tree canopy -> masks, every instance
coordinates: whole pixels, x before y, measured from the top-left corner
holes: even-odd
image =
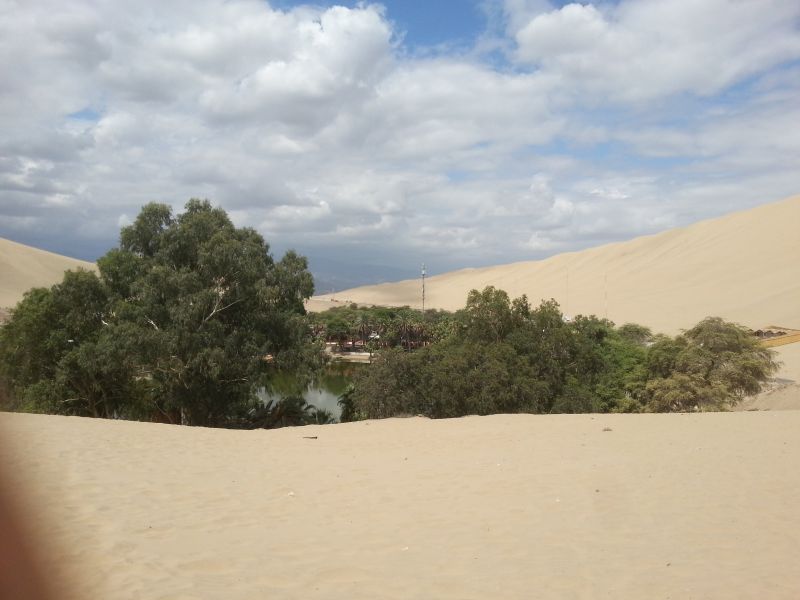
[[[592,316],[579,316],[571,321],[565,319],[557,303],[551,299],[532,309],[524,296],[511,300],[504,291],[489,287],[469,292],[465,308],[451,317],[450,326],[438,328],[447,333],[413,354],[396,349],[381,352],[371,368],[361,371],[343,403],[344,418],[376,418],[407,414],[423,414],[432,418],[455,417],[470,414],[515,413],[627,412],[726,409],[748,394],[756,393],[776,368],[772,352],[765,348],[745,328],[711,317],[678,337],[654,336],[647,328],[630,323],[617,328],[612,322]]]
[[[380,349],[399,347],[410,349],[421,347],[446,335],[453,314],[444,311],[436,310],[428,310],[423,314],[418,310],[406,306],[402,307],[361,306],[353,304],[349,306],[338,306],[322,312],[309,315],[309,320],[317,336],[342,348],[358,346],[365,349],[374,351]]]
[[[724,321],[717,317],[708,317],[675,339],[661,338],[651,348],[647,358],[647,368],[650,376],[645,388],[652,410],[663,411],[686,410],[696,407],[703,409],[720,409],[734,404],[747,395],[759,392],[764,381],[778,369],[773,352],[759,344],[758,339],[743,328]]]
[[[119,246],[98,260],[99,274],[85,271],[67,272],[62,282],[49,289],[32,289],[16,307],[9,322],[0,331],[0,366],[19,403],[29,410],[75,415],[151,419],[200,425],[225,425],[240,422],[256,404],[255,390],[270,368],[294,368],[318,364],[322,359],[305,320],[303,303],[314,291],[306,259],[291,251],[275,262],[264,239],[253,229],[235,227],[225,212],[202,199],[187,202],[184,212],[175,216],[167,204],[146,204],[132,225],[122,228]]]

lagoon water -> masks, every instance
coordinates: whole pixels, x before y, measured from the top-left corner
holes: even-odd
[[[260,388],[258,395],[266,402],[272,400],[277,401],[284,397],[292,395],[301,395],[305,401],[319,409],[323,409],[329,412],[336,420],[340,419],[341,411],[338,401],[352,381],[356,371],[366,365],[335,363],[326,367],[324,372],[315,380],[304,386],[300,377],[290,373],[282,373],[272,378],[270,388]]]

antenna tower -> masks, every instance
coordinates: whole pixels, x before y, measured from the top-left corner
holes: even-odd
[[[426,268],[424,262],[421,267],[421,271],[422,293],[422,313],[424,316],[425,310],[425,286]]]

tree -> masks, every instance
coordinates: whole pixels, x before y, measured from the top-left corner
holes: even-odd
[[[283,427],[316,424],[329,424],[334,422],[333,416],[326,410],[316,408],[300,396],[287,396],[278,401],[268,400],[263,406],[253,407],[241,426],[248,428],[259,428],[270,429]]]
[[[776,367],[772,352],[765,348],[747,330],[717,318],[708,318],[679,337],[653,336],[647,328],[628,323],[617,329],[612,322],[593,316],[578,316],[572,321],[565,320],[556,301],[549,300],[532,309],[524,296],[512,301],[504,291],[489,287],[470,291],[465,308],[452,318],[439,320],[433,343],[409,353],[394,349],[381,352],[373,365],[359,374],[341,403],[346,419],[380,418],[406,414],[423,414],[432,418],[456,417],[471,414],[513,413],[612,412],[668,411],[727,408],[747,394],[757,393]],[[394,321],[406,328],[403,315]]]
[[[340,409],[340,422],[351,422],[359,419],[359,416],[356,412],[356,410],[353,397],[355,389],[351,382],[339,397],[337,403]]]
[[[17,407],[42,412],[100,417],[139,416],[139,383],[133,378],[134,366],[123,338],[118,335],[118,327],[111,327],[104,317],[108,300],[107,290],[95,273],[79,270],[66,273],[62,282],[48,290],[40,288],[29,291],[15,309],[11,320],[0,332],[0,364],[17,397]]]
[[[100,276],[86,272],[67,273],[63,282],[48,290],[35,290],[27,294],[0,335],[0,361],[18,397],[26,398],[31,409],[68,414],[132,418],[152,418],[197,425],[224,425],[242,416],[255,402],[255,390],[271,368],[315,367],[322,360],[321,348],[312,344],[302,304],[314,291],[306,260],[291,251],[275,263],[263,238],[252,229],[235,227],[223,209],[214,207],[207,201],[189,200],[184,213],[175,217],[168,206],[153,203],[145,206],[133,224],[121,230],[120,247],[112,250],[98,261]]]
[[[709,317],[674,340],[660,339],[649,349],[648,368],[652,377],[647,383],[648,407],[654,411],[717,410],[730,408],[745,396],[758,393],[764,383],[778,368],[774,352],[760,345],[757,339],[745,328],[717,317]]]
[[[466,308],[453,319],[437,317],[439,326],[434,342],[411,353],[395,350],[382,352],[372,366],[358,375],[343,407],[347,409],[347,418],[378,418],[404,414],[422,414],[434,418],[456,417],[471,414],[530,412],[548,412],[552,404],[553,391],[563,386],[564,372],[558,372],[559,384],[554,383],[545,364],[555,360],[553,355],[569,355],[569,348],[558,346],[563,342],[572,342],[569,335],[558,336],[553,353],[544,342],[551,328],[567,328],[555,303],[544,303],[540,310],[532,310],[524,296],[512,301],[504,291],[489,287],[481,291],[470,291]],[[425,339],[426,334],[420,332],[415,339]],[[397,322],[406,322],[402,314]]]
[[[466,336],[474,340],[498,342],[504,339],[513,329],[517,325],[529,317],[530,309],[525,295],[516,299],[512,303],[507,293],[492,286],[488,286],[481,291],[471,290],[468,295],[465,307],[462,314],[464,320]]]
[[[626,341],[639,346],[646,346],[652,342],[653,338],[652,332],[648,327],[633,323],[626,323],[618,328],[618,334]]]
[[[405,414],[416,414],[419,410],[419,381],[414,364],[419,360],[417,356],[397,348],[390,348],[381,352],[369,367],[356,375],[354,382],[354,390],[348,393],[345,399],[346,405],[342,407],[347,411],[347,420],[357,420],[375,418],[383,418]]]

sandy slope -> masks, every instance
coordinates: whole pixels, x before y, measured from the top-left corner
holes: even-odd
[[[776,381],[768,386],[767,390],[756,396],[748,398],[736,406],[736,410],[744,411],[749,410],[800,410],[800,342],[775,348],[777,359],[781,364],[780,370],[776,375]]]
[[[782,367],[778,374],[779,377],[800,383],[800,343],[793,344],[774,348],[776,350],[778,359],[782,362]]]
[[[92,269],[97,267],[92,263],[70,258],[0,238],[0,307],[13,307],[22,297],[25,291],[33,287],[48,287],[61,281],[64,271],[77,268]]]
[[[498,416],[439,421],[407,419],[266,431],[243,432],[36,415],[0,414],[0,434],[14,447],[1,466],[28,481],[37,530],[46,533],[62,566],[79,579],[79,597],[109,600],[300,598],[354,599],[457,598],[800,598],[800,511],[796,510],[800,491],[800,412],[651,415]]]
[[[453,310],[462,307],[469,289],[492,285],[504,289],[514,297],[525,293],[534,304],[551,297],[558,300],[566,314],[595,314],[608,317],[618,323],[639,322],[664,333],[676,333],[679,329],[690,327],[705,316],[716,315],[753,327],[772,325],[800,328],[800,196],[655,235],[574,253],[562,254],[542,261],[517,263],[487,268],[462,270],[428,278],[426,306]],[[420,301],[420,281],[409,281],[358,288],[334,294],[337,300],[376,304],[418,306]],[[330,296],[318,296],[312,308],[331,306]]]

